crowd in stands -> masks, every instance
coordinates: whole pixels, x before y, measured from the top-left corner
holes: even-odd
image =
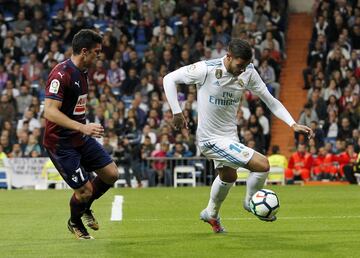
[[[4,1],[0,8],[0,123],[1,127],[0,150],[8,157],[38,157],[47,156],[41,144],[44,131],[43,105],[45,85],[49,72],[55,65],[71,56],[71,40],[75,33],[83,28],[91,28],[102,34],[104,39],[103,48],[100,58],[89,72],[88,117],[90,122],[102,123],[106,133],[102,141],[107,151],[112,154],[119,164],[125,161],[133,171],[139,183],[143,175],[139,171],[139,167],[147,157],[187,157],[199,154],[195,146],[195,135],[197,120],[196,85],[178,85],[179,97],[190,130],[174,131],[170,124],[172,115],[164,95],[162,81],[164,75],[180,67],[195,62],[224,56],[229,39],[236,37],[248,40],[253,47],[254,64],[272,94],[278,98],[281,87],[279,79],[284,58],[287,9],[287,1],[274,0],[196,1],[153,0],[149,1],[119,0],[54,0],[50,1],[32,0],[14,1]],[[302,135],[296,135],[296,142],[300,144],[296,153],[300,157],[309,154],[312,162],[308,172],[301,173],[306,181],[311,175],[322,180],[326,171],[338,178],[344,174],[344,167],[356,161],[360,141],[359,137],[360,13],[359,1],[317,1],[314,10],[314,25],[312,38],[309,46],[308,67],[304,71],[304,88],[308,90],[308,100],[298,122],[312,127],[316,137],[307,143]],[[256,95],[246,92],[236,119],[239,129],[239,135],[243,143],[265,154],[269,151],[271,121],[269,112]],[[161,165],[153,163],[151,168],[158,174],[157,182],[164,182],[166,171]],[[298,173],[296,157],[291,157],[286,175],[290,177]],[[336,173],[333,168],[323,168],[323,158],[331,163],[337,162]]]
[[[358,156],[360,148],[359,126],[360,120],[360,88],[359,84],[360,78],[360,1],[335,0],[331,1],[320,0],[315,2],[313,11],[314,23],[307,61],[308,66],[304,71],[304,89],[308,91],[306,103],[298,121],[314,129],[315,137],[307,142],[304,137],[296,135],[297,151],[291,156],[286,177],[292,178],[296,175],[307,181],[312,174],[313,179],[344,179],[347,171],[352,170],[359,163]]]
[[[119,162],[132,160],[129,165],[134,171],[146,157],[187,157],[199,154],[195,146],[195,135],[197,120],[196,85],[179,85],[179,97],[190,130],[174,131],[170,124],[172,114],[164,96],[162,81],[163,76],[179,67],[203,60],[222,57],[226,54],[226,47],[232,36],[248,40],[253,47],[255,65],[271,93],[278,97],[280,86],[278,82],[284,57],[287,2],[278,0],[198,1],[151,0],[147,1],[123,0],[56,0],[48,1],[34,0],[4,1],[0,6],[0,90],[1,94],[0,113],[1,136],[0,145],[7,157],[39,157],[47,155],[41,145],[44,128],[43,108],[44,90],[49,72],[55,65],[71,56],[71,40],[75,33],[83,28],[94,29],[103,35],[103,49],[100,58],[88,73],[89,80],[88,109],[89,122],[101,123],[105,129],[105,136],[102,140],[105,147]],[[268,151],[270,140],[269,130],[270,124],[269,113],[257,97],[247,92],[242,101],[242,107],[236,118],[239,126],[239,134],[244,143],[263,153]],[[158,174],[158,182],[164,179],[164,169],[154,163],[153,168]],[[135,172],[139,180],[142,175]]]

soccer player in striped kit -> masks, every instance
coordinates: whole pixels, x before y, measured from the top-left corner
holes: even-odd
[[[83,219],[86,225],[94,230],[99,230],[99,225],[90,208],[93,201],[103,195],[114,183],[118,178],[118,170],[112,159],[103,148],[93,137],[102,137],[104,132],[102,125],[93,123],[86,124],[86,107],[88,88],[87,70],[98,57],[102,46],[102,37],[92,30],[82,29],[74,37],[72,43],[73,54],[70,59],[56,65],[50,73],[47,80],[44,113],[46,119],[44,143],[50,158],[65,181],[74,191],[70,201],[70,211],[71,215],[68,221],[68,229],[79,239],[93,239],[83,224]],[[92,180],[89,176],[93,170],[98,175]]]

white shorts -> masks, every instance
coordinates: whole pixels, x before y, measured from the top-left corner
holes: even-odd
[[[201,153],[209,159],[213,160],[215,168],[220,168],[226,166],[236,169],[242,167],[248,163],[254,154],[254,150],[246,146],[238,141],[231,139],[222,138],[222,139],[207,141],[199,142],[199,146]]]

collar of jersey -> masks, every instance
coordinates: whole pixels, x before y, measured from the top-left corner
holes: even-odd
[[[87,73],[87,69],[83,70],[83,71],[78,68],[72,61],[70,57],[69,60],[68,58],[70,66],[74,67],[75,69],[82,73]]]

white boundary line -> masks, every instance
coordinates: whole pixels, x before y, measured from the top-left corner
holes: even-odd
[[[301,220],[316,219],[314,220],[323,219],[329,219],[333,220],[342,219],[356,219],[360,218],[360,215],[340,215],[338,216],[305,216],[285,217],[280,216],[279,215],[278,220]],[[193,221],[197,219],[187,218],[150,218],[148,219],[125,219],[126,221],[133,222],[139,222],[158,221]],[[256,217],[250,218],[239,218],[241,217],[235,218],[237,217],[231,218],[227,218],[225,217],[221,219],[224,221],[228,220],[231,221],[239,220],[242,221],[254,220],[258,219]]]

